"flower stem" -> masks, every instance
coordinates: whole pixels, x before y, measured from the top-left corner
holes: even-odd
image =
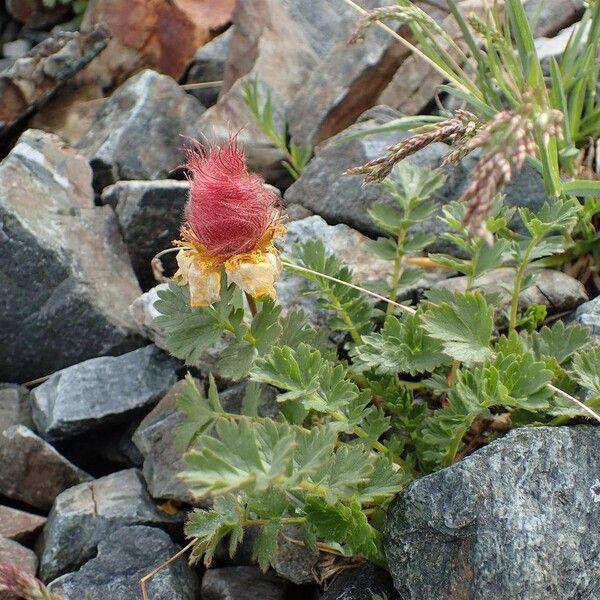
[[[531,240],[531,241],[527,248],[517,269],[513,290],[511,302],[511,306],[509,320],[509,333],[515,331],[516,327],[518,312],[518,307],[522,283],[525,272],[528,265],[531,254],[538,241],[537,236]]]

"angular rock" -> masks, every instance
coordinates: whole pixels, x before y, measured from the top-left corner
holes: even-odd
[[[592,336],[600,342],[600,296],[593,299],[580,305],[575,312],[575,320],[579,323],[588,327]]]
[[[49,515],[43,535],[42,550],[40,560],[40,573],[44,581],[50,581],[62,574],[76,569],[95,555],[98,544],[121,527],[132,525],[150,525],[164,528],[172,527],[179,519],[159,510],[148,495],[140,472],[136,468],[118,472],[91,482],[76,486],[63,492],[57,499]],[[156,566],[162,562],[157,560]]]
[[[519,310],[522,312],[532,305],[536,304],[545,306],[549,314],[566,312],[573,309],[586,301],[588,297],[585,288],[582,283],[564,272],[548,269],[539,269],[531,272],[535,275],[535,284],[522,291],[519,298]],[[483,275],[475,280],[475,286],[483,290],[487,293],[499,293],[501,297],[500,302],[495,308],[506,309],[510,306],[511,296],[501,285],[510,285],[514,284],[516,272],[514,268],[505,267],[493,270]],[[462,276],[446,279],[437,283],[434,287],[441,287],[454,291],[465,291],[467,284],[467,278]],[[502,316],[498,314],[501,322],[503,322]]]
[[[38,560],[34,552],[13,540],[7,539],[0,536],[0,564],[9,564],[16,565],[30,575],[35,575],[37,570]],[[0,591],[0,597],[4,598],[4,594]]]
[[[319,559],[319,552],[309,549],[302,543],[303,535],[301,528],[297,526],[288,526],[283,527],[278,536],[278,550],[273,565],[275,572],[281,577],[298,585],[313,583],[315,568]]]
[[[87,593],[94,600],[129,600],[140,597],[140,579],[179,551],[179,547],[175,545],[166,533],[155,528],[142,526],[131,526],[118,529],[99,543],[97,556],[88,562],[76,572],[66,574],[53,581],[48,587],[51,592],[63,595],[68,598],[85,598]],[[185,557],[181,557],[163,569],[147,582],[148,597],[154,600],[196,600],[199,586],[196,574],[187,563]]]
[[[3,283],[0,298],[0,380],[27,381],[94,356],[125,352],[139,346],[142,341],[135,330],[127,308],[140,293],[112,210],[108,207],[94,207],[91,183],[91,172],[85,159],[69,148],[56,136],[30,129],[22,135],[17,144],[0,165],[0,277]]]
[[[155,254],[170,247],[173,240],[178,238],[182,221],[183,209],[187,199],[190,184],[185,181],[165,180],[161,181],[120,181],[104,190],[102,194],[102,202],[110,205],[115,209],[124,239],[127,246],[134,270],[143,289],[148,289],[156,284],[152,271],[151,261]],[[170,266],[166,272],[174,272],[175,260],[168,261],[168,255],[163,258],[163,263]]]
[[[85,82],[99,82],[105,90],[121,83],[133,74],[146,67],[152,68],[176,79],[181,78],[192,61],[196,50],[211,38],[210,30],[220,28],[229,21],[235,0],[90,0],[80,28],[85,31],[100,22],[111,34],[111,42],[103,55],[85,71],[81,80]]]
[[[44,28],[66,20],[70,13],[70,7],[66,5],[58,3],[52,8],[48,8],[42,0],[5,0],[5,10],[16,20],[27,25],[31,28]]]
[[[151,345],[117,357],[102,357],[89,360],[56,373],[32,392],[34,418],[37,428],[49,440],[63,439],[126,420],[131,416],[153,406],[158,400],[177,380],[176,372],[179,363],[156,347]]]
[[[401,599],[394,587],[392,579],[387,571],[368,563],[359,567],[342,572],[334,581],[321,597],[321,600],[372,600],[374,595],[391,600],[401,600]]]
[[[400,115],[391,109],[377,107],[364,114],[361,121],[318,146],[315,150],[316,155],[307,166],[299,179],[285,193],[286,204],[297,203],[320,215],[330,224],[344,223],[371,237],[382,234],[372,222],[367,211],[373,202],[382,200],[393,202],[382,184],[363,185],[363,177],[344,175],[344,170],[384,155],[386,148],[406,137],[407,133],[387,132],[345,140],[351,134],[367,132],[377,126],[387,123]],[[540,176],[532,168],[526,167],[505,189],[505,203],[509,206],[527,205],[531,210],[537,210],[546,199],[543,183]],[[470,155],[459,164],[445,169],[447,177],[445,184],[433,197],[440,206],[452,200],[457,200],[468,183],[476,158]],[[449,148],[446,144],[438,143],[429,146],[405,160],[422,167],[438,168]],[[444,227],[435,216],[415,227],[415,231],[431,231],[439,238],[429,247],[430,251],[452,251],[452,245],[439,237]]]
[[[471,598],[535,600],[542,598],[578,599],[599,597],[600,593],[600,532],[597,457],[600,450],[600,429],[583,427],[519,428],[453,466],[416,481],[397,499],[388,512],[385,545],[389,567],[396,587],[404,600]]]
[[[6,506],[0,505],[0,538],[6,538],[24,544],[32,543],[40,532],[46,522],[46,518]]]
[[[154,409],[141,422],[132,439],[144,458],[143,472],[151,497],[159,499],[170,499],[194,505],[194,498],[187,486],[178,476],[187,466],[183,458],[185,450],[176,443],[175,438],[177,428],[185,419],[185,415],[176,409],[177,397],[184,392],[186,384],[184,379],[174,385]],[[225,410],[229,412],[240,413],[245,389],[245,383],[234,386],[220,393],[220,401]],[[264,387],[258,409],[259,415],[273,418],[277,415],[278,409],[273,388]]]
[[[78,468],[58,453],[55,449],[25,426],[17,425],[5,430],[0,436],[0,494],[11,499],[21,501],[32,507],[42,510],[49,510],[56,497],[64,490],[90,479],[89,475]]]
[[[196,130],[196,123],[205,108],[182,89],[174,79],[147,69],[131,78],[115,91],[99,111],[89,131],[76,146],[89,160],[94,173],[94,187],[99,193],[105,187],[119,180],[143,180],[164,178],[183,162],[182,146],[185,136],[193,137]]]
[[[230,27],[224,32],[200,48],[195,54],[194,61],[187,75],[186,82],[187,84],[217,81],[222,81],[228,56],[230,44],[234,33],[234,27]],[[220,86],[207,88],[193,89],[188,92],[196,98],[207,108],[213,106],[217,101],[218,96],[220,92]]]
[[[285,583],[275,575],[269,573],[263,574],[255,567],[240,566],[236,567],[208,569],[202,580],[201,592],[203,600],[237,600],[241,598],[248,600],[284,600],[286,596]]]
[[[541,3],[537,0],[525,0],[524,5],[526,14],[530,20],[535,18],[535,35],[540,36],[553,35],[561,29],[569,25],[578,20],[584,8],[585,0],[556,0],[551,3]]]
[[[33,427],[29,390],[23,386],[8,384],[0,384],[0,433],[9,427],[16,425],[24,425],[28,427]]]

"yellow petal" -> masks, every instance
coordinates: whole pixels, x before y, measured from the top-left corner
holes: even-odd
[[[229,279],[237,285],[245,292],[254,298],[258,298],[266,295],[275,301],[276,295],[274,284],[279,277],[282,267],[280,259],[275,252],[268,252],[262,255],[261,260],[246,261],[240,260],[233,260],[225,263],[225,269]]]
[[[176,258],[177,263],[179,268],[177,272],[174,274],[173,278],[177,280],[180,285],[187,285],[188,281],[188,276],[189,270],[193,260],[192,258],[192,254],[190,251],[182,249],[177,253]]]
[[[204,268],[196,262],[191,262],[187,275],[189,285],[190,297],[190,305],[193,307],[205,307],[219,301],[220,297],[220,280],[221,276],[220,269],[208,269]]]

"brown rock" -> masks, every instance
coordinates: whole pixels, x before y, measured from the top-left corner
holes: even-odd
[[[45,6],[42,0],[6,0],[5,5],[6,11],[16,20],[27,25],[31,28],[44,28],[64,21],[69,17],[71,10],[69,6],[59,2],[52,9]]]
[[[12,499],[20,501],[40,510],[49,510],[59,493],[82,482],[89,481],[91,477],[71,463],[46,442],[26,427],[20,425],[11,427],[0,434],[0,494]]]
[[[0,537],[0,564],[5,563],[16,565],[30,575],[35,576],[37,570],[38,562],[37,558],[34,552],[27,548],[12,540]],[[0,598],[4,598],[1,593]]]
[[[87,82],[97,82],[105,89],[120,83],[139,70],[149,67],[178,79],[183,76],[192,60],[197,49],[213,37],[210,30],[226,24],[233,8],[233,0],[181,0],[174,2],[167,0],[91,0],[82,22],[82,30],[88,30],[96,24],[103,24],[113,37],[104,55],[86,70],[81,79]]]
[[[0,384],[0,433],[9,427],[16,425],[32,426],[32,422],[31,408],[28,389],[23,386],[8,384]]]
[[[46,521],[44,517],[19,510],[6,506],[0,505],[0,536],[17,542],[27,544],[32,543],[40,532]]]

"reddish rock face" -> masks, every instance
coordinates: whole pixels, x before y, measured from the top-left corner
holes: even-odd
[[[16,20],[27,25],[32,28],[41,28],[48,27],[61,22],[67,19],[71,13],[70,6],[58,3],[55,7],[51,8],[44,6],[42,0],[6,0],[5,6],[8,13]]]
[[[196,50],[213,37],[213,32],[226,24],[229,20],[236,0],[91,0],[82,23],[82,31],[91,28],[96,24],[102,24],[110,31],[112,39],[107,49],[86,71],[82,76],[85,82],[98,81],[105,88],[119,84],[135,72],[148,66],[176,79],[181,78],[192,61]]]
[[[31,543],[39,533],[46,522],[45,518],[40,516],[19,510],[6,506],[0,505],[0,539],[3,537],[10,540],[21,543]]]

